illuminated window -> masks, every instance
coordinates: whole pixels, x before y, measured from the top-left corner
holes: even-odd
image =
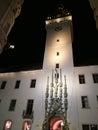
[[[20,84],[20,80],[17,80],[15,86],[16,89],[19,88]]]
[[[1,89],[4,89],[5,87],[7,82],[5,81],[3,81],[1,85]]]
[[[87,96],[83,96],[81,97],[82,103],[82,108],[89,108],[88,97]]]
[[[96,83],[98,83],[98,74],[92,74],[93,78],[93,82]]]
[[[25,121],[23,124],[23,130],[31,130],[31,122],[29,121]]]
[[[87,124],[83,124],[82,127],[83,130],[98,130],[98,126],[95,124],[89,124],[91,125]]]
[[[9,106],[9,111],[14,111],[16,103],[16,99],[12,99],[14,100],[11,100],[10,107]]]
[[[81,84],[85,84],[85,76],[83,75],[79,75],[79,83]]]
[[[30,88],[35,88],[36,83],[36,79],[32,79],[31,82]]]
[[[56,67],[57,68],[59,68],[59,64],[57,62]]]
[[[4,129],[2,130],[11,130],[12,121],[11,120],[7,120],[4,125]]]

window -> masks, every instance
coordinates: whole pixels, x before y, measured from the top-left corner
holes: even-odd
[[[12,99],[14,100],[11,100],[10,107],[9,106],[9,111],[14,111],[16,103],[16,99]]]
[[[30,88],[35,88],[36,83],[36,79],[32,79],[31,82]]]
[[[98,130],[98,126],[95,124],[90,124],[92,125],[87,124],[83,124],[82,127],[83,130]]]
[[[59,52],[57,52],[57,56],[59,56]]]
[[[96,96],[97,100],[97,107],[98,105],[98,95]]]
[[[23,126],[23,130],[31,130],[31,124],[33,124],[29,121],[24,121]]]
[[[83,123],[82,128],[84,130],[89,130],[89,125],[85,124],[85,126]]]
[[[57,42],[59,42],[59,39],[57,39]]]
[[[15,86],[16,89],[19,88],[20,84],[20,80],[17,80]]]
[[[56,67],[57,68],[59,68],[59,64],[57,62]]]
[[[11,120],[7,120],[6,122],[5,120],[4,129],[2,130],[11,130],[12,121]]]
[[[26,115],[27,114],[28,115],[32,114],[33,104],[34,100],[30,99],[29,99],[27,103]]]
[[[5,87],[7,82],[5,81],[3,81],[1,85],[1,89],[4,89]]]
[[[89,108],[88,97],[87,96],[83,96],[81,97],[82,103],[82,108]]]
[[[80,84],[84,84],[85,82],[85,76],[83,75],[79,75],[79,82]]]
[[[93,82],[96,83],[98,83],[98,74],[92,74],[93,78]]]

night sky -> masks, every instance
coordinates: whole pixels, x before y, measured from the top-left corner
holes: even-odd
[[[40,64],[42,67],[44,51],[46,38],[45,21],[48,15],[53,13],[55,10],[55,8],[58,3],[62,3],[64,5],[65,9],[66,10],[70,10],[72,15],[73,21],[73,27],[74,39],[73,44],[74,66],[89,65],[98,65],[98,51],[97,47],[98,39],[98,33],[93,16],[93,12],[91,8],[88,0],[61,0],[63,1],[55,0],[47,0],[42,2],[30,0],[24,0],[24,2],[22,8],[21,13],[17,19],[16,17],[15,23],[8,37],[8,42],[0,56],[0,72],[19,71],[24,70],[31,69],[38,65],[39,68]],[[15,49],[9,49],[9,48],[10,43],[11,44],[15,45]]]

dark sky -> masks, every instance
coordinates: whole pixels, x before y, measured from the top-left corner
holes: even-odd
[[[30,0],[24,0],[21,13],[18,18],[17,18],[13,27],[8,37],[8,43],[4,50],[0,56],[0,72],[13,71],[19,71],[24,69],[31,69],[35,64],[39,65],[42,64],[43,60],[44,50],[46,37],[45,22],[46,18],[49,14],[53,14],[54,11],[57,4],[59,3],[59,0],[47,0],[42,2]],[[93,16],[93,12],[91,8],[88,0],[64,0],[60,1],[60,3],[64,4],[65,10],[70,10],[72,14],[73,22],[73,27],[74,39],[73,44],[74,64],[75,66],[86,65],[93,65],[98,64],[98,53],[97,49],[98,37],[98,32],[96,28],[95,23]],[[16,48],[12,49],[9,49],[9,44],[14,44]]]

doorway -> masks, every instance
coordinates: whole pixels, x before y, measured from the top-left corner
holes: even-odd
[[[50,120],[50,130],[63,130],[63,119],[62,121],[61,117],[55,116],[54,118],[53,116]]]

